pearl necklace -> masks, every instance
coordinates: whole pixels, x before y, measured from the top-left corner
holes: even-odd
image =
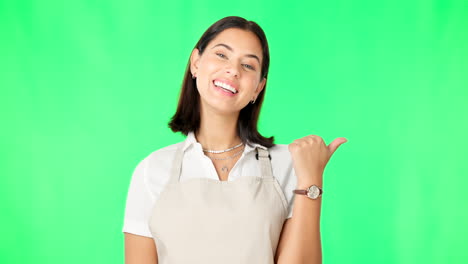
[[[211,159],[218,160],[226,160],[231,159],[239,155],[244,151],[242,150],[239,151],[232,155],[224,158],[217,158],[209,156],[207,156]]]
[[[217,154],[226,152],[234,149],[239,147],[243,145],[243,142],[241,142],[241,143],[231,148],[230,148],[223,150],[211,150],[203,149],[203,151],[210,153]]]

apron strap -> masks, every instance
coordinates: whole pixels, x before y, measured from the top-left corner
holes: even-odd
[[[256,157],[260,162],[261,172],[261,177],[264,178],[273,178],[271,162],[271,157],[268,150],[258,147],[256,148],[257,152]]]
[[[176,151],[175,156],[172,163],[171,173],[170,176],[169,183],[175,183],[179,182],[179,178],[181,170],[181,167],[183,159],[183,144],[181,144],[179,148]]]

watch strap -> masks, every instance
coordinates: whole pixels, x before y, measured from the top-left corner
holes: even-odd
[[[309,190],[294,190],[293,192],[296,194],[307,195],[308,191]]]

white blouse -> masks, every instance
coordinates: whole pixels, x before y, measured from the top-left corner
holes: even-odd
[[[123,227],[123,232],[130,233],[147,237],[152,237],[148,224],[149,219],[153,205],[158,198],[169,178],[174,156],[177,149],[180,145],[183,145],[184,154],[180,178],[180,182],[192,178],[204,177],[212,179],[219,180],[216,170],[210,158],[204,155],[201,144],[197,142],[194,133],[190,132],[185,140],[154,151],[138,163],[133,173],[128,191],[125,212]],[[277,144],[268,149],[271,156],[273,174],[283,191],[288,204],[288,218],[292,217],[292,212],[294,196],[293,191],[296,187],[297,180],[294,170],[290,153],[288,149],[288,145],[282,144]],[[260,166],[259,162],[255,157],[255,147],[266,148],[258,144],[252,144],[254,148],[246,144],[243,153],[230,172],[228,177],[228,181],[233,181],[243,176],[260,175]]]

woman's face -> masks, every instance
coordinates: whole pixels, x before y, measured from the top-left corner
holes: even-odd
[[[191,56],[191,71],[196,77],[197,88],[201,97],[202,107],[210,108],[218,112],[227,113],[237,112],[244,108],[251,100],[256,99],[263,88],[266,80],[264,78],[260,79],[262,62],[262,49],[260,41],[254,33],[244,30],[236,28],[229,28],[218,34],[207,46],[200,57],[198,49],[194,49]]]

